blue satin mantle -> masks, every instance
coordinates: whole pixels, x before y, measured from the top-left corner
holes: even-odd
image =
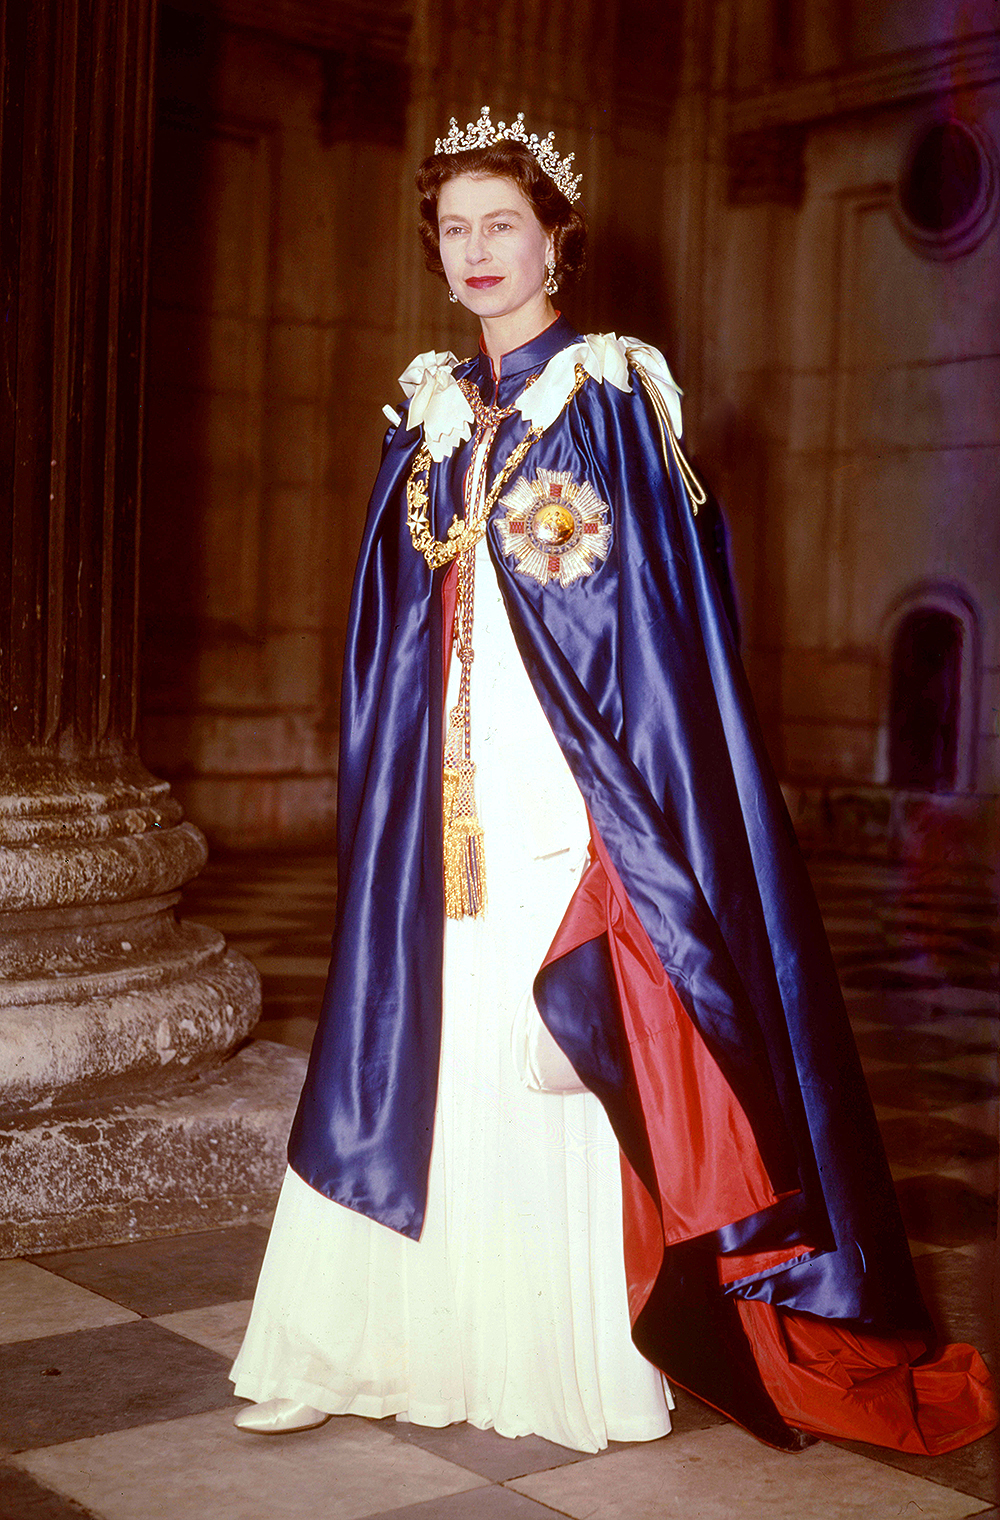
[[[713,1252],[772,1250],[806,1239],[819,1249],[809,1260],[742,1280],[728,1291],[889,1334],[928,1331],[885,1159],[815,900],[760,733],[728,618],[707,512],[700,529],[674,462],[665,463],[655,416],[639,384],[630,393],[591,380],[531,450],[521,468],[530,478],[539,465],[587,480],[611,509],[613,541],[606,563],[567,589],[521,576],[504,557],[494,520],[488,532],[490,550],[519,651],[617,872],[686,1010],[746,1112],[775,1189],[795,1192],[774,1208],[715,1233]],[[443,705],[441,582],[411,545],[405,517],[405,482],[420,436],[405,420],[387,439],[356,574],[344,670],[338,832],[340,899],[325,1005],[290,1143],[290,1163],[307,1182],[331,1198],[415,1239],[422,1227],[439,1061],[443,907],[440,798]],[[504,360],[498,386],[483,353],[458,369],[475,380],[485,400],[508,406],[551,356],[579,336],[563,319]],[[572,1026],[580,960],[561,986],[559,961],[535,984],[540,1007],[571,1057],[616,1043]],[[469,444],[431,470],[431,524],[441,539],[461,498]],[[490,466],[496,472],[525,430],[518,413],[501,425]],[[594,992],[581,1019],[616,1019],[592,954]],[[616,1128],[627,1152],[630,1130],[619,1113]]]

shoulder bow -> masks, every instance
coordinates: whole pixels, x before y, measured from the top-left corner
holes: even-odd
[[[636,339],[608,334],[590,334],[553,357],[537,380],[523,392],[517,403],[518,409],[529,425],[546,429],[560,413],[573,387],[577,365],[598,382],[607,382],[626,393],[632,389],[628,371],[630,360],[640,363],[663,397],[676,436],[680,436],[682,426],[680,402],[681,391],[672,377],[664,356],[657,349]]]
[[[462,442],[471,436],[473,421],[472,409],[451,372],[459,362],[452,352],[440,353],[429,351],[417,356],[399,378],[400,387],[410,399],[406,425],[410,429],[423,425],[426,445],[434,462],[441,462]]]

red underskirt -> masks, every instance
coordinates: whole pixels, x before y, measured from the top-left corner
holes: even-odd
[[[631,1054],[657,1175],[659,1197],[653,1199],[623,1155],[622,1169],[626,1276],[633,1324],[646,1304],[670,1244],[699,1237],[757,1212],[777,1201],[743,1110],[679,1000],[597,834],[593,833],[595,857],[545,959],[549,962],[603,932],[608,935]],[[875,1337],[759,1301],[738,1299],[740,1318],[765,1385],[785,1421],[813,1434],[855,1439],[907,1452],[938,1455],[978,1439],[998,1423],[990,1376],[976,1349],[960,1344],[941,1346],[928,1355],[924,1341]],[[720,1284],[758,1273],[810,1253],[802,1243],[782,1252],[717,1259]]]
[[[976,1440],[994,1428],[997,1420],[990,1373],[974,1347],[958,1343],[940,1346],[926,1360],[918,1361],[926,1349],[921,1341],[870,1336],[757,1301],[738,1300],[739,1313],[767,1389],[785,1421],[814,1434],[858,1440],[910,1453],[938,1456]]]

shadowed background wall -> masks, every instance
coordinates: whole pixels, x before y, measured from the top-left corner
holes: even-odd
[[[422,269],[414,235],[413,169],[454,113],[464,123],[487,101],[496,119],[519,111],[577,155],[593,242],[589,272],[560,304],[577,327],[633,333],[662,347],[684,389],[687,444],[722,499],[731,528],[747,663],[773,757],[806,840],[922,858],[987,853],[998,781],[1000,334],[997,216],[1000,60],[993,1],[829,5],[828,0],[680,3],[508,0],[484,9],[465,0],[317,3],[306,0],[177,0],[161,9],[151,278],[147,496],[143,532],[143,755],[212,840],[235,846],[329,846],[334,818],[339,665],[354,554],[396,375],[423,348],[470,352],[475,327]]]

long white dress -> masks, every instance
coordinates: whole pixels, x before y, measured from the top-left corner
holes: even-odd
[[[635,1349],[630,1339],[624,1270],[618,1146],[602,1107],[594,1095],[532,1091],[521,1080],[512,1050],[512,1026],[583,869],[589,832],[583,802],[517,654],[485,543],[477,551],[472,717],[477,799],[485,836],[489,909],[483,919],[447,921],[441,1066],[425,1226],[417,1243],[324,1198],[289,1171],[283,1187],[245,1339],[231,1374],[239,1395],[257,1402],[285,1397],[334,1413],[396,1417],[435,1427],[462,1420],[510,1436],[534,1433],[571,1448],[595,1452],[612,1440],[651,1440],[669,1431],[671,1399],[662,1377]],[[449,699],[456,693],[458,661],[453,661]]]

